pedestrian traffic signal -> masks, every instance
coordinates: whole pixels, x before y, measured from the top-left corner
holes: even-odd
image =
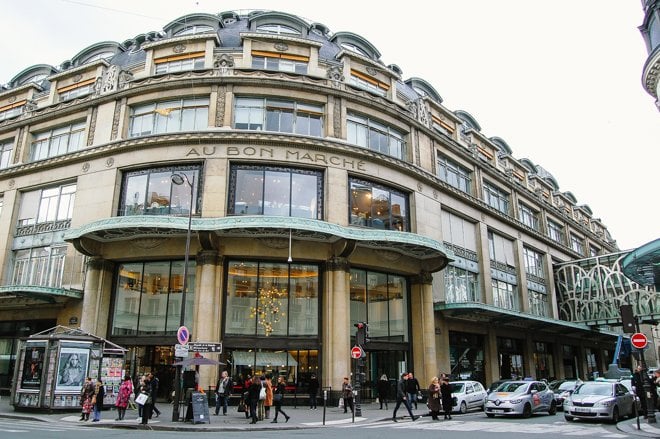
[[[364,322],[358,322],[353,325],[357,328],[356,335],[356,345],[361,347],[365,345],[368,341],[368,324]]]

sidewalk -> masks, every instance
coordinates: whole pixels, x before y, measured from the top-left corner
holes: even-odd
[[[56,411],[52,413],[32,411],[17,411],[10,405],[8,396],[3,396],[0,400],[0,418],[23,419],[45,422],[69,422],[90,427],[163,430],[176,431],[255,431],[276,429],[285,430],[319,428],[324,426],[324,411],[322,405],[315,410],[310,410],[307,405],[289,406],[284,406],[283,410],[291,417],[287,423],[284,417],[280,415],[277,423],[271,423],[274,416],[275,408],[271,408],[270,419],[265,419],[254,424],[250,424],[250,419],[246,418],[244,413],[237,412],[237,406],[230,406],[227,415],[214,415],[214,407],[209,407],[210,417],[210,423],[172,422],[172,405],[163,403],[157,405],[162,415],[151,419],[147,426],[141,425],[137,417],[137,410],[127,410],[124,421],[115,421],[117,413],[114,409],[101,412],[101,422],[80,422],[80,413],[73,411]],[[369,403],[361,405],[362,417],[355,417],[354,422],[386,420],[391,420],[393,404],[389,406],[389,410],[379,410],[379,405],[374,403]],[[350,411],[345,415],[342,410],[334,406],[325,408],[325,426],[351,423],[353,420]],[[415,415],[421,415],[425,413],[420,404],[419,410],[415,411]],[[400,409],[398,414],[402,415],[406,411]],[[410,419],[406,417],[398,416],[399,419]],[[304,403],[306,398],[299,401]]]
[[[282,430],[309,429],[324,427],[323,418],[324,411],[322,405],[316,410],[311,410],[304,405],[282,407],[290,417],[288,424],[282,416],[276,424],[271,423],[274,413],[274,406],[271,410],[271,419],[266,419],[255,424],[250,424],[250,420],[245,418],[244,413],[237,412],[236,406],[230,406],[227,415],[214,416],[214,407],[210,407],[210,423],[172,422],[172,405],[162,403],[158,405],[161,415],[152,419],[147,426],[139,425],[136,409],[127,411],[125,421],[114,421],[116,414],[115,409],[102,411],[100,422],[80,422],[80,412],[69,411],[55,412],[17,411],[10,405],[8,396],[1,396],[0,401],[0,418],[21,419],[45,422],[68,422],[91,428],[96,427],[130,429],[137,430],[142,429],[191,432],[202,431],[257,431],[277,429]],[[617,429],[626,434],[650,438],[660,438],[660,424],[648,424],[645,419],[640,418],[640,430],[634,418],[617,423]],[[389,403],[389,409],[379,410],[379,404],[367,403],[361,406],[362,416],[354,419],[355,423],[364,422],[391,421],[394,403]],[[344,414],[342,409],[332,406],[325,409],[325,427],[353,423],[351,413]],[[421,403],[418,410],[414,410],[415,415],[426,415],[426,410]],[[406,410],[402,407],[399,411],[398,420],[409,420],[409,416],[401,417]],[[302,398],[299,402],[306,401]]]

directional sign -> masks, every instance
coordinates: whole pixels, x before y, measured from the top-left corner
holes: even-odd
[[[185,326],[180,326],[177,332],[177,339],[180,345],[186,345],[188,342],[190,337],[190,333],[187,327]]]
[[[648,342],[647,337],[642,333],[635,333],[631,335],[631,342],[632,346],[638,349],[644,349],[646,346]]]
[[[202,342],[190,342],[189,345],[189,350],[193,352],[210,353],[222,353],[222,343]]]
[[[359,359],[363,357],[364,353],[364,352],[361,347],[356,345],[357,346],[352,347],[351,352],[351,358],[355,359]]]
[[[188,356],[189,350],[187,345],[176,344],[175,347],[175,357],[179,357],[183,358]]]

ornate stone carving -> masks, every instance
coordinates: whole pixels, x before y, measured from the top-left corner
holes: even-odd
[[[38,107],[37,103],[33,99],[29,99],[26,102],[25,106],[24,104],[24,112],[26,112],[35,111]]]
[[[100,257],[89,257],[86,262],[86,266],[87,270],[99,270],[112,271],[114,267],[114,263],[110,261]]]
[[[80,82],[82,79],[82,75],[80,74],[76,74],[72,79],[74,83]]]
[[[331,85],[336,88],[340,88],[342,83],[345,79],[343,72],[343,64],[341,65],[332,65],[327,68],[327,78],[331,80]]]
[[[218,252],[213,250],[204,250],[198,252],[195,259],[197,266],[210,265],[221,265],[223,260],[222,256],[220,256]]]
[[[16,96],[12,96],[8,98],[8,102],[10,103],[14,103],[16,101],[17,97]]]
[[[422,271],[417,275],[412,277],[411,280],[412,284],[424,284],[428,285],[432,284],[433,280],[433,278],[432,274],[426,271]]]
[[[114,111],[110,138],[113,140],[117,138],[118,134],[119,124],[121,112],[121,109],[123,105],[123,100],[115,102],[115,107]]]
[[[215,126],[219,127],[224,125],[224,121],[226,100],[227,86],[220,86],[217,90],[216,113]]]
[[[281,52],[288,51],[289,49],[289,45],[283,42],[276,42],[274,45],[274,49]]]
[[[114,164],[114,158],[110,157],[108,158],[107,158],[105,163],[106,165],[106,167],[112,167]]]
[[[430,109],[428,105],[424,100],[420,98],[414,101],[408,101],[407,104],[408,110],[412,113],[414,118],[418,120],[423,125],[430,128],[432,127],[432,122],[430,116]]]
[[[417,183],[417,190],[421,193],[423,189],[423,187],[421,183]]]
[[[374,249],[374,254],[383,259],[387,261],[392,262],[400,260],[403,254],[392,251],[380,249]]]
[[[267,237],[261,238],[258,240],[265,246],[269,248],[278,249],[283,249],[288,247],[289,243],[288,238]]]
[[[15,152],[13,158],[13,164],[15,164],[19,162],[21,155],[22,148],[23,142],[24,141],[23,136],[25,128],[21,127],[18,131],[16,138]]]
[[[366,69],[369,74],[373,76],[375,76],[377,74],[377,70],[374,68],[370,66],[367,66]]]
[[[162,245],[168,238],[154,237],[146,237],[144,238],[140,238],[134,239],[130,242],[136,247],[146,250],[156,248]]]
[[[342,126],[341,121],[341,110],[342,100],[339,98],[334,98],[333,125],[333,136],[336,138],[341,138],[341,130]]]
[[[173,52],[179,54],[179,53],[183,53],[186,49],[186,45],[184,44],[178,44],[173,48]]]
[[[14,179],[10,179],[8,182],[8,186],[11,188],[14,188],[15,184],[15,180]]]
[[[98,114],[98,106],[93,106],[90,121],[90,127],[88,133],[87,142],[87,146],[91,146],[93,144]]]
[[[129,82],[133,80],[133,75],[130,71],[121,70],[118,75],[118,84],[117,88],[121,90],[122,89],[126,88],[128,86]]]
[[[116,91],[118,85],[119,67],[116,65],[112,65],[104,70],[100,78],[98,78],[95,84],[95,95],[101,95]]]
[[[219,75],[222,76],[226,76],[230,74],[233,70],[234,66],[234,59],[231,55],[222,53],[224,54],[219,55],[215,57],[213,62],[214,68],[218,69]]]
[[[344,271],[348,272],[350,269],[350,264],[348,259],[339,257],[334,257],[326,261],[325,265],[327,271]]]
[[[91,166],[89,162],[85,162],[82,166],[82,171],[83,173],[87,173],[89,170]]]

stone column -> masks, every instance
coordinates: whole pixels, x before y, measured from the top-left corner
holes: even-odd
[[[200,342],[220,342],[221,315],[223,295],[219,288],[222,283],[222,259],[215,250],[202,250],[196,254],[196,271],[194,317],[193,324],[193,340]],[[206,389],[217,383],[217,367],[200,367],[200,385]],[[204,354],[204,356],[218,360],[218,354]]]
[[[537,380],[536,373],[536,365],[534,359],[534,352],[535,350],[531,332],[526,332],[526,336],[524,341],[524,345],[523,366],[525,376],[530,376]]]
[[[349,294],[350,274],[349,262],[346,258],[334,257],[326,262],[325,289],[323,296],[321,337],[323,349],[322,356],[323,369],[322,386],[330,386],[335,390],[340,389],[343,377],[349,375],[351,370],[350,357],[350,298]]]
[[[555,338],[552,345],[552,359],[554,363],[554,376],[558,379],[566,379],[563,363],[563,352],[562,345],[559,338]]]
[[[410,313],[412,324],[412,332],[411,337],[413,356],[413,362],[415,374],[420,383],[428,383],[432,377],[438,374],[435,338],[435,327],[433,303],[432,282],[432,275],[427,272],[423,272],[412,279],[411,294],[411,308]]]
[[[108,337],[108,323],[112,316],[109,316],[112,281],[112,274],[114,266],[111,262],[99,257],[93,257],[87,260],[82,311],[80,321],[80,329],[95,335],[102,337]]]
[[[437,363],[438,370],[434,376],[439,376],[440,373],[445,373],[449,375],[451,370],[451,365],[449,353],[450,353],[449,326],[446,320],[442,318],[438,318],[436,322],[436,326],[440,333],[436,335]]]
[[[497,341],[497,335],[493,329],[492,329],[487,332],[485,339],[485,355],[484,368],[486,384],[489,385],[501,378],[500,373],[499,357]]]

